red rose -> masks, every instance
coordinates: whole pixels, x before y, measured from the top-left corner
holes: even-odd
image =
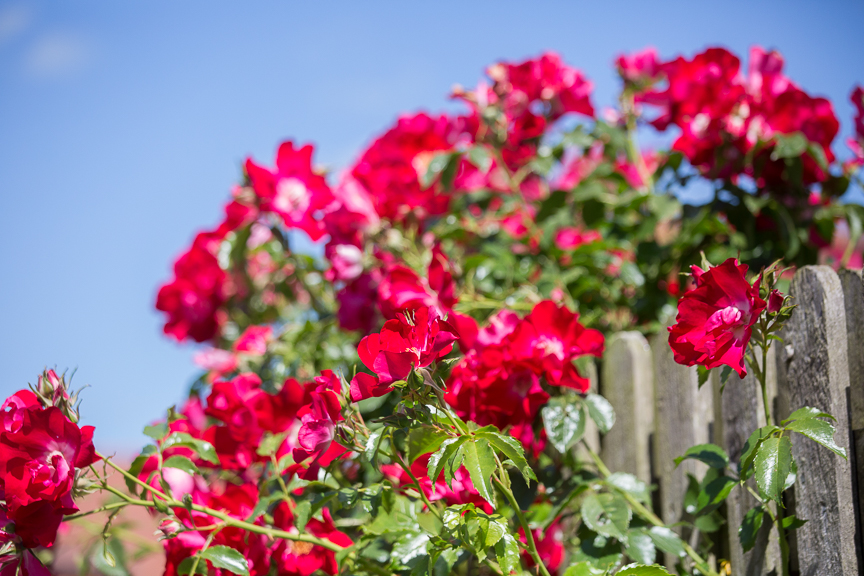
[[[406,379],[411,370],[427,366],[437,359],[447,354],[452,349],[452,345],[458,338],[455,328],[442,319],[434,309],[420,307],[413,311],[399,314],[397,319],[387,321],[379,334],[372,334],[362,339],[358,347],[359,356],[364,365],[377,374],[377,377],[364,373],[358,373],[351,383],[351,399],[356,401],[375,396],[382,396],[392,389],[391,384],[396,381]]]
[[[674,353],[675,362],[689,366],[701,365],[709,369],[722,365],[731,366],[742,378],[747,374],[744,362],[744,354],[752,333],[751,328],[766,307],[766,302],[759,297],[760,277],[752,285],[744,278],[749,266],[737,263],[736,259],[730,258],[720,265],[705,271],[696,266],[692,267],[696,288],[686,293],[679,302],[677,323],[669,329],[669,343]]]

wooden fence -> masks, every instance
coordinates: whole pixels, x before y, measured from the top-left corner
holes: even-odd
[[[810,266],[797,271],[790,290],[797,306],[783,332],[784,343],[775,342],[767,367],[771,408],[781,419],[800,407],[812,405],[837,417],[835,441],[849,453],[848,462],[806,438],[793,435],[793,454],[798,466],[798,482],[785,496],[788,512],[808,521],[792,535],[790,568],[803,576],[864,575],[860,514],[864,500],[864,286],[860,272],[843,271],[838,274],[826,266]],[[655,486],[655,511],[670,525],[686,517],[683,505],[689,473],[699,477],[706,471],[703,464],[689,460],[676,467],[673,459],[695,444],[711,442],[724,446],[734,466],[738,462],[744,443],[752,431],[765,424],[760,388],[752,374],[740,381],[733,373],[722,394],[717,372],[700,390],[696,369],[675,364],[665,333],[648,339],[633,331],[611,336],[600,368],[599,389],[617,411],[617,424],[599,443],[604,458],[611,469],[630,473]],[[721,510],[727,522],[715,535],[719,557],[731,560],[732,575],[759,575],[779,571],[779,548],[766,521],[753,550],[743,555],[738,544],[738,529],[745,513],[757,503],[748,493],[737,488]],[[679,528],[685,538],[698,537]]]

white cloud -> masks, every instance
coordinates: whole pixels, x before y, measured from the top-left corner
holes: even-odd
[[[92,52],[88,43],[79,36],[67,33],[50,33],[37,38],[29,49],[24,60],[25,73],[35,78],[50,79],[71,76],[85,69],[91,60]]]
[[[30,23],[32,14],[28,8],[22,5],[10,5],[0,9],[0,44],[15,37],[27,28]]]

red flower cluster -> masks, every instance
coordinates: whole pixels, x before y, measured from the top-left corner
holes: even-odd
[[[310,576],[318,570],[334,576],[338,571],[334,553],[319,546],[282,540],[271,541],[265,536],[251,533],[239,528],[227,527],[219,531],[210,544],[227,546],[241,552],[247,560],[250,576],[263,576],[273,574],[280,576]],[[182,525],[174,527],[172,536],[162,541],[166,554],[165,576],[178,576],[180,564],[203,547],[208,536],[200,531],[182,530],[195,525],[200,526],[217,524],[219,520],[204,513],[178,508],[173,511]],[[222,511],[236,518],[245,519],[249,517],[258,501],[257,488],[252,484],[218,484],[207,488],[194,491],[191,496],[193,504]],[[306,531],[319,538],[344,546],[352,544],[350,538],[335,528],[327,508],[322,511],[323,520],[310,519],[306,527]],[[294,519],[289,503],[283,502],[273,510],[273,526],[285,531],[294,529]],[[209,573],[225,574],[224,571],[215,570]]]
[[[252,222],[257,215],[257,210],[237,200],[233,200],[225,206],[225,218],[215,230],[198,234],[189,250],[178,258],[174,265],[174,279],[161,287],[157,295],[156,308],[167,313],[168,318],[163,331],[180,341],[191,338],[197,342],[203,342],[211,339],[217,334],[224,317],[220,309],[229,297],[228,276],[220,266],[217,256],[222,242],[229,233]]]
[[[257,453],[265,433],[286,436],[275,453],[278,459],[289,458],[286,473],[309,479],[317,478],[319,469],[345,454],[346,450],[335,442],[335,423],[342,419],[340,402],[341,380],[332,371],[324,371],[315,381],[303,384],[289,378],[278,393],[271,394],[262,389],[260,378],[254,374],[241,374],[229,381],[219,381],[214,384],[204,406],[196,399],[190,400],[181,412],[184,417],[169,423],[167,436],[161,441],[163,457],[184,456],[193,460],[199,468],[206,470],[214,465],[199,456],[196,451],[178,441],[176,433],[183,433],[213,446],[219,460],[218,469],[233,471],[232,484],[213,477],[209,482],[174,468],[163,468],[162,475],[177,500],[188,495],[195,504],[223,511],[239,519],[247,519],[258,502],[258,486],[264,466],[270,459]],[[212,543],[231,547],[243,553],[249,563],[251,576],[269,574],[271,562],[277,567],[277,574],[288,576],[308,576],[320,569],[331,575],[337,572],[334,553],[323,548],[278,540],[274,542],[239,529],[225,528]],[[169,538],[164,541],[167,559],[165,575],[174,576],[181,562],[203,547],[206,538],[200,532],[183,530],[193,525],[208,525],[219,521],[202,513],[177,509],[175,514],[182,524],[167,530]],[[347,536],[336,530],[326,509],[323,520],[310,520],[305,530],[344,546],[351,544]],[[159,479],[155,473],[158,463],[155,454],[144,462],[138,477],[161,490]],[[272,512],[276,527],[285,530],[293,528],[293,515],[287,504],[282,504]],[[208,425],[208,417],[218,422]]]
[[[501,429],[510,428],[510,434],[535,451],[542,450],[543,442],[535,438],[532,426],[538,411],[550,398],[541,385],[541,376],[549,385],[570,387],[584,393],[589,387],[589,381],[577,371],[573,363],[576,358],[586,355],[601,356],[604,344],[602,334],[595,330],[587,329],[578,322],[578,315],[549,300],[536,305],[530,314],[521,319],[514,312],[502,311],[490,319],[489,325],[469,336],[466,329],[460,344],[465,350],[465,358],[453,368],[445,397],[460,417],[474,421],[482,426],[492,424]]]
[[[386,322],[379,333],[374,333],[361,339],[358,349],[360,359],[367,368],[376,374],[376,376],[361,372],[352,379],[350,387],[351,399],[356,402],[367,398],[382,396],[392,390],[392,383],[407,378],[412,369],[417,369],[428,366],[434,361],[448,354],[459,337],[455,329],[442,318],[434,308],[420,307],[412,311],[406,311],[398,314],[397,318]]]
[[[99,460],[92,442],[94,428],[90,426],[79,427],[72,422],[63,408],[48,403],[29,390],[22,390],[7,398],[2,407],[2,427],[0,431],[0,492],[5,503],[0,509],[3,527],[14,523],[14,531],[6,530],[0,533],[0,543],[13,541],[26,548],[49,547],[53,545],[62,517],[79,511],[72,498],[78,469],[85,468]],[[53,371],[48,371],[44,377],[59,382]],[[19,560],[25,567],[33,561],[25,556]],[[9,562],[3,570],[7,569],[13,561],[4,558],[0,563]]]
[[[705,271],[696,266],[691,267],[696,288],[684,294],[678,305],[677,323],[669,329],[669,343],[674,353],[675,362],[689,366],[701,365],[709,369],[724,365],[731,367],[743,378],[747,373],[743,358],[752,334],[752,328],[767,305],[759,296],[761,276],[752,285],[744,278],[749,267],[730,258],[720,265]]]
[[[663,90],[649,89],[637,94],[637,101],[658,106],[662,113],[651,123],[661,131],[674,124],[683,131],[672,147],[683,153],[691,163],[711,177],[729,177],[744,174],[754,177],[760,186],[778,187],[783,183],[784,161],[771,158],[775,135],[802,132],[812,144],[820,148],[829,163],[835,159],[830,146],[840,127],[829,100],[809,96],[782,73],[783,59],[777,51],[767,52],[757,46],[751,50],[749,68],[746,78],[741,76],[739,59],[723,48],[711,48],[689,60],[682,57],[657,64],[645,53],[619,59],[619,68],[627,81],[632,76],[653,80],[665,77],[669,85]],[[828,175],[811,155],[803,156],[804,184],[823,181]],[[744,162],[750,152],[757,152],[753,162]]]
[[[420,179],[425,174],[432,157],[437,153],[453,149],[459,131],[453,121],[445,115],[431,117],[423,112],[415,115],[400,117],[395,126],[378,138],[367,148],[351,171],[352,176],[370,193],[377,215],[392,221],[400,221],[413,212],[422,219],[445,212],[449,203],[448,197],[435,188],[422,186]]]

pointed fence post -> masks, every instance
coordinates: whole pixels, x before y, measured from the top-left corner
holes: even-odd
[[[847,390],[849,386],[849,365],[847,351],[846,311],[842,286],[838,275],[828,266],[807,266],[797,272],[792,283],[791,293],[797,306],[783,331],[784,345],[779,347],[778,378],[778,399],[780,419],[787,417],[793,410],[806,406],[818,408],[837,417],[835,442],[849,452],[849,431]],[[792,434],[793,455],[798,465],[797,482],[794,489],[794,511],[796,516],[808,521],[794,533],[797,544],[797,566],[801,574],[807,576],[826,575],[851,576],[860,574],[856,548],[855,519],[853,499],[852,470],[849,462],[811,440],[800,435]]]
[[[603,439],[602,457],[611,470],[630,473],[648,484],[652,483],[650,453],[650,442],[654,429],[654,379],[651,350],[646,338],[640,332],[624,332],[613,335],[608,341],[603,360],[601,384],[603,396],[612,404],[616,414],[616,423],[611,430]]]

